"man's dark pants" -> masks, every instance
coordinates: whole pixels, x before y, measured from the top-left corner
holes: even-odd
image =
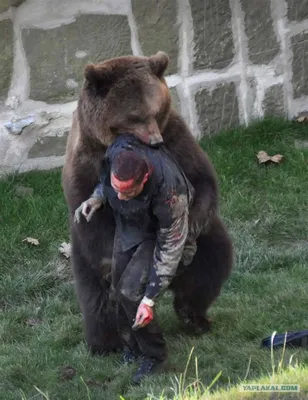
[[[166,344],[159,326],[155,319],[150,322],[147,326],[134,331],[131,328],[134,323],[138,307],[144,295],[145,289],[153,262],[153,256],[156,240],[147,240],[125,252],[121,251],[120,239],[118,234],[115,235],[112,268],[112,286],[117,298],[117,309],[118,329],[124,345],[128,347],[131,351],[135,351],[146,357],[152,357],[160,361],[165,360],[167,355]]]

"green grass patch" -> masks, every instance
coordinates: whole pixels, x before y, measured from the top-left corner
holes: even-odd
[[[301,384],[301,394],[288,394],[288,399],[307,398],[308,351],[304,349],[275,350],[273,359],[270,351],[260,349],[260,341],[274,331],[299,330],[307,328],[308,265],[308,150],[295,148],[295,140],[308,140],[308,125],[276,119],[262,121],[249,127],[222,133],[216,137],[202,140],[202,145],[214,163],[220,184],[221,200],[220,212],[230,230],[235,245],[235,266],[231,277],[224,287],[220,297],[209,312],[214,322],[212,332],[200,338],[187,336],[181,331],[168,294],[162,298],[158,308],[158,314],[168,342],[170,357],[165,374],[149,378],[138,388],[129,385],[135,367],[119,366],[120,354],[115,354],[105,358],[90,357],[84,342],[81,316],[76,299],[69,264],[59,253],[58,246],[69,238],[66,206],[61,186],[60,171],[34,172],[6,177],[0,184],[0,400],[33,399],[67,400],[102,399],[171,399],[178,400],[271,398],[266,394],[244,394],[239,392],[237,385],[248,382]],[[260,150],[285,156],[280,165],[258,165],[256,155]],[[21,196],[15,190],[19,185],[33,188],[33,194]],[[34,246],[22,241],[27,237],[37,238],[41,244]],[[67,367],[73,368],[73,377],[65,373]],[[205,389],[217,378],[209,392]],[[185,369],[193,347],[191,361]]]

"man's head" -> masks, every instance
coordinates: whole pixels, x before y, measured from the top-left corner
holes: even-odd
[[[126,150],[119,153],[113,160],[111,168],[111,185],[116,192],[120,200],[129,200],[139,195],[142,191],[149,177],[150,173],[149,165],[146,159],[134,151],[126,151]]]

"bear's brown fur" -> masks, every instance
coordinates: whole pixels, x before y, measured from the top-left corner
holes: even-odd
[[[149,57],[128,56],[115,58],[96,65],[90,64],[85,69],[85,81],[81,91],[77,109],[73,115],[73,121],[67,144],[66,159],[63,171],[63,187],[69,210],[72,248],[72,262],[76,283],[77,294],[83,315],[87,342],[92,352],[102,353],[120,347],[119,337],[116,333],[114,313],[108,306],[108,294],[109,282],[107,278],[110,269],[115,225],[111,209],[107,206],[97,211],[89,224],[84,219],[78,224],[74,224],[73,217],[75,209],[90,196],[99,179],[101,164],[107,146],[121,133],[131,132],[149,144],[156,142],[162,136],[165,144],[182,167],[195,189],[195,198],[190,216],[190,235],[198,237],[198,250],[191,265],[185,268],[178,266],[181,272],[173,281],[170,287],[174,294],[174,307],[180,318],[189,325],[204,331],[210,327],[205,312],[220,293],[222,285],[229,275],[232,265],[232,245],[224,225],[217,213],[218,193],[215,172],[207,156],[193,137],[183,119],[170,105],[170,94],[163,76],[168,64],[168,56],[164,53],[159,51],[156,55]]]

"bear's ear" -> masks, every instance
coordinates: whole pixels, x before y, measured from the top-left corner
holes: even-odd
[[[93,84],[106,83],[112,80],[112,76],[111,71],[109,68],[98,65],[93,64],[89,64],[85,66],[84,74],[85,78],[91,83]]]
[[[169,58],[167,54],[165,52],[159,51],[154,55],[149,57],[149,64],[152,71],[158,78],[161,78],[166,70],[169,63]]]

